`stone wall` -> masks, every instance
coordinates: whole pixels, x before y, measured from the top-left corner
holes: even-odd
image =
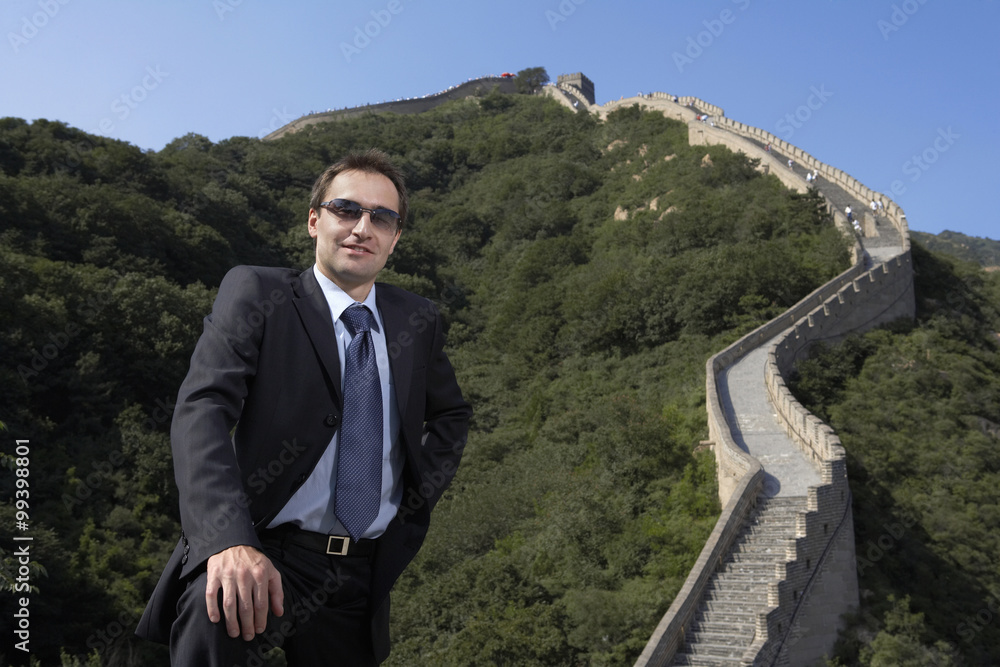
[[[315,113],[301,117],[265,136],[263,140],[273,140],[313,124],[336,121],[374,113],[414,114],[427,111],[452,100],[487,94],[495,88],[504,93],[516,93],[516,86],[513,78],[506,78],[490,76],[471,80],[436,94],[416,98],[397,100],[351,108]]]
[[[755,640],[742,657],[745,664],[787,666],[824,665],[824,655],[829,653],[843,624],[842,614],[858,607],[858,592],[851,497],[847,479],[844,453],[842,447],[832,458],[822,462],[823,484],[808,489],[808,511],[798,515],[795,539],[787,546],[786,562],[776,565],[775,580],[768,584],[769,610],[758,615]]]
[[[721,567],[735,540],[739,535],[747,518],[754,509],[764,481],[764,473],[760,463],[743,454],[749,471],[739,479],[731,495],[731,500],[725,507],[691,572],[668,611],[662,618],[636,664],[641,665],[668,665],[684,639],[685,629],[690,623],[699,606],[707,583],[714,571]]]
[[[709,432],[716,456],[720,499],[726,509],[685,584],[636,665],[667,664],[683,638],[684,629],[697,609],[707,580],[718,565],[718,554],[727,552],[732,543],[731,527],[741,508],[752,507],[761,488],[751,481],[760,477],[760,464],[737,446],[720,404],[715,377],[750,351],[771,341],[764,382],[777,412],[791,438],[822,473],[822,484],[808,489],[808,510],[799,516],[796,535],[768,590],[769,610],[759,615],[755,639],[741,661],[749,665],[806,665],[818,659],[836,640],[842,613],[859,605],[851,498],[846,471],[845,452],[833,430],[802,407],[788,391],[784,377],[816,342],[832,343],[853,332],[861,332],[894,319],[914,316],[913,274],[905,214],[894,202],[866,187],[842,171],[820,162],[804,151],[764,131],[724,118],[721,109],[694,98],[678,99],[714,116],[712,124],[688,119],[691,145],[721,144],[756,158],[786,185],[802,193],[807,189],[803,179],[754,141],[767,144],[834,183],[862,202],[881,199],[890,222],[901,235],[901,253],[870,268],[856,245],[853,266],[800,301],[795,306],[712,357],[707,364],[706,381]],[[652,107],[647,98],[662,103],[663,93],[615,102],[614,107],[636,103]],[[843,214],[834,210],[835,221],[848,228]]]
[[[593,82],[582,73],[578,73],[558,75],[557,80],[557,85],[568,85],[572,86],[580,91],[588,105],[595,105],[595,88]]]

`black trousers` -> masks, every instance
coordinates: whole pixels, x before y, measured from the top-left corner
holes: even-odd
[[[279,533],[262,535],[264,551],[281,575],[284,598],[284,616],[278,617],[269,611],[266,631],[250,641],[228,637],[224,618],[214,625],[209,619],[205,601],[207,573],[203,571],[189,582],[178,604],[178,617],[172,627],[170,641],[171,664],[176,667],[263,667],[266,663],[264,655],[273,648],[282,647],[289,667],[335,666],[358,667],[377,665],[372,646],[368,603],[371,575],[371,556],[330,556],[293,544]],[[221,590],[218,605],[222,611]]]

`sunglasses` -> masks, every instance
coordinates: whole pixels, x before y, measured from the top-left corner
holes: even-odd
[[[368,212],[373,225],[383,231],[393,231],[397,228],[401,221],[400,215],[396,212],[386,208],[371,209],[363,207],[355,201],[339,198],[320,203],[320,207],[329,210],[338,218],[348,221],[356,221],[360,219],[363,212]]]

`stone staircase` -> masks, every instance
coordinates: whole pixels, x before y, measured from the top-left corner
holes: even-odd
[[[757,615],[768,610],[768,584],[778,579],[777,566],[786,561],[786,544],[795,537],[797,514],[807,509],[807,497],[766,498],[762,497],[720,570],[714,574],[707,587],[699,609],[685,634],[684,643],[676,655],[673,664],[707,667],[745,665],[744,654],[754,640]]]

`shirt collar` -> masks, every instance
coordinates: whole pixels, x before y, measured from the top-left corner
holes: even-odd
[[[313,269],[314,274],[325,296],[335,323],[339,321],[344,310],[357,302],[318,269],[318,266],[314,264]],[[375,331],[381,331],[382,325],[381,318],[376,303],[376,287],[374,283],[366,298],[362,303],[373,313],[375,322]]]

